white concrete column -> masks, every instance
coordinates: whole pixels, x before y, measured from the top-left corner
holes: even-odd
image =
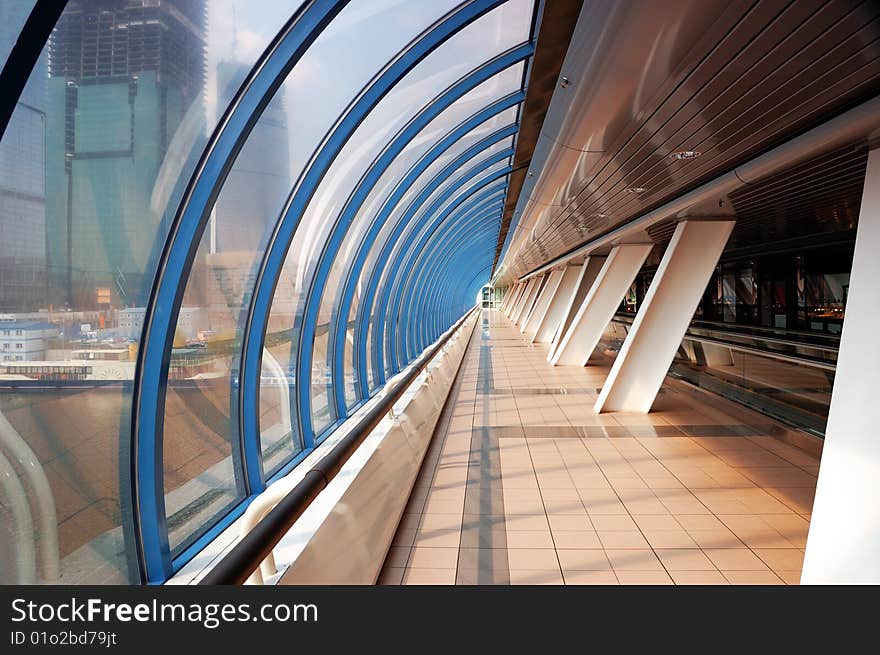
[[[595,404],[595,411],[620,411],[649,412],[709,280],[734,226],[734,221],[728,220],[686,220],[678,224],[640,308]]]
[[[564,273],[564,269],[558,269],[550,272],[544,285],[540,292],[530,315],[523,324],[522,331],[533,340],[538,327],[545,317],[551,302],[556,293]]]
[[[800,584],[880,584],[880,427],[880,403],[878,399],[878,372],[880,368],[880,345],[878,339],[880,320],[877,286],[880,272],[880,148],[869,153],[842,332],[824,444]]]
[[[516,297],[514,298],[510,307],[507,313],[508,318],[512,318],[514,314],[523,300],[523,296],[527,287],[528,287],[529,282],[519,283]]]
[[[537,276],[530,280],[517,309],[511,318],[516,325],[519,325],[520,320],[525,316],[530,309],[542,280]]]
[[[515,323],[523,309],[527,298],[536,281],[534,278],[524,283],[523,291],[512,311],[509,318]]]
[[[652,243],[617,245],[605,260],[585,298],[577,310],[556,351],[550,361],[555,365],[573,365],[584,366],[598,343],[606,327],[613,316],[653,247]]]
[[[573,298],[576,287],[583,271],[583,266],[567,266],[562,269],[560,280],[543,317],[536,327],[532,342],[545,343],[550,343]]]
[[[535,303],[538,302],[538,296],[542,295],[540,290],[544,288],[544,283],[547,279],[547,275],[539,275],[536,279],[537,281],[531,295],[526,300],[526,304],[525,304],[517,322],[520,328],[520,332],[522,332],[522,327],[532,314],[532,311],[535,307]]]
[[[559,348],[561,342],[579,309],[596,279],[606,260],[605,256],[588,256],[580,268],[580,272],[573,292],[567,303],[562,319],[559,323],[552,337],[551,344],[546,360],[551,363]]]
[[[515,284],[509,287],[505,295],[504,301],[502,302],[501,311],[506,314],[514,300],[521,290],[519,284]]]

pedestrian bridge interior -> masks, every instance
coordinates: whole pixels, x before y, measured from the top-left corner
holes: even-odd
[[[876,394],[880,204],[880,3],[871,0],[469,0],[0,0],[0,584],[711,584],[880,583],[880,446]]]

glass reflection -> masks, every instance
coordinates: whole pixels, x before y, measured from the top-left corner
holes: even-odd
[[[299,2],[271,2],[257,8],[243,0],[214,4],[201,0],[102,0],[70,0],[33,72],[0,146],[3,191],[0,201],[0,422],[3,461],[11,466],[26,502],[7,484],[0,523],[0,582],[17,582],[31,570],[36,582],[109,583],[139,582],[133,547],[123,537],[122,521],[130,514],[127,502],[131,383],[156,258],[192,168],[224,108],[217,92],[221,61],[237,60],[238,66],[226,74],[225,85],[235,87]],[[166,456],[170,488],[180,489],[225,456],[224,445],[205,427],[215,425],[222,402],[186,387],[209,367],[207,354],[195,344],[206,321],[200,307],[184,307],[177,341],[183,350],[172,359],[171,385],[188,389],[169,401],[169,413],[180,414],[188,406],[198,406],[202,423],[170,436]],[[0,0],[3,45],[16,20],[33,3]],[[31,551],[24,547],[27,530],[31,530]],[[7,521],[6,507],[14,507],[14,520]]]

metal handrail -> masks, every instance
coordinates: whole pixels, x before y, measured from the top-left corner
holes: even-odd
[[[690,326],[684,336],[684,340],[715,345],[733,350],[794,364],[799,364],[830,371],[836,371],[836,364],[828,360],[806,355],[797,355],[753,346],[730,340],[691,333],[691,329],[695,326]],[[770,339],[758,336],[751,336],[757,341],[780,344],[800,348],[807,348],[837,352],[836,350],[818,345],[814,345],[802,342],[786,341],[779,339]],[[617,314],[611,321],[627,326],[632,325],[632,321]],[[744,339],[750,335],[732,333],[732,335]],[[710,329],[695,327],[706,332]]]
[[[422,353],[384,396],[358,420],[347,435],[343,438],[303,476],[302,480],[246,535],[201,579],[199,585],[243,585],[252,572],[257,569],[295,522],[336,475],[361,444],[385,417],[407,389],[457,331],[479,308],[475,306],[431,346]]]

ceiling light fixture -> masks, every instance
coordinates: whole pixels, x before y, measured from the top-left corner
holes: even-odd
[[[644,187],[629,187],[624,189],[624,192],[627,193],[636,194],[640,194],[646,192],[648,189]]]
[[[671,153],[669,156],[672,160],[685,161],[694,159],[700,156],[701,152],[697,151],[687,150]]]

